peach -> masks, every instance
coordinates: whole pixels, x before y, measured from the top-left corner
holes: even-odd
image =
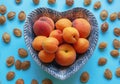
[[[64,66],[69,66],[74,63],[74,62],[76,59],[76,53],[74,48],[69,44],[63,44],[61,45],[60,45],[56,53],[55,60],[59,65]]]
[[[72,23],[69,19],[65,18],[61,18],[63,19],[59,19],[55,24],[57,30],[58,29],[62,31],[63,29],[67,27],[71,27],[72,25]]]
[[[76,50],[77,53],[82,54],[86,52],[88,50],[89,46],[90,45],[88,40],[84,38],[79,38],[77,42],[73,45],[75,50]]]
[[[42,50],[38,53],[38,55],[39,59],[44,63],[51,63],[55,58],[55,53],[47,53],[46,51]]]
[[[46,52],[51,53],[55,53],[56,52],[58,48],[59,42],[56,38],[52,37],[49,37],[45,39],[42,43],[42,47]]]
[[[53,30],[54,28],[54,22],[51,18],[44,16],[39,18],[40,21],[44,21],[48,23],[52,28]]]
[[[77,31],[78,30],[73,27],[68,27],[64,29],[63,32],[63,39],[68,43],[73,43],[77,42],[77,41],[79,38],[79,32]]]
[[[43,50],[42,49],[42,42],[48,37],[42,36],[39,36],[35,37],[32,43],[32,47],[37,51]]]
[[[43,36],[49,36],[50,33],[53,29],[52,28],[47,22],[38,20],[34,23],[33,28],[33,30],[36,36],[42,35]]]
[[[89,35],[91,31],[91,27],[90,23],[86,20],[82,18],[78,18],[80,19],[75,19],[73,22],[73,27],[74,27],[79,31],[80,37],[81,38],[87,38]]]
[[[53,37],[55,38],[59,41],[60,45],[63,41],[63,36],[62,31],[58,30],[54,30],[50,33],[50,37]]]

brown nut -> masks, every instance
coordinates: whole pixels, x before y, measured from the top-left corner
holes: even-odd
[[[74,4],[74,0],[66,0],[66,4],[69,6],[72,6]]]
[[[112,0],[106,0],[110,3],[112,3],[114,1]]]
[[[53,4],[57,1],[55,0],[48,0],[49,5],[50,4]]]
[[[113,45],[115,49],[119,49],[120,47],[120,41],[116,39],[113,40]]]
[[[108,12],[106,10],[102,10],[100,14],[101,19],[104,20],[108,17]]]
[[[112,79],[112,72],[108,69],[106,69],[104,73],[105,78],[109,80]]]
[[[19,56],[23,58],[27,57],[28,56],[28,52],[24,49],[23,48],[19,48],[18,51]]]
[[[21,70],[21,64],[22,64],[20,60],[16,60],[15,64],[15,68],[18,70]]]
[[[101,3],[102,2],[99,1],[95,2],[94,7],[94,9],[99,9],[101,7]]]
[[[39,84],[37,80],[33,79],[31,83],[32,84]]]
[[[110,53],[110,55],[114,57],[118,57],[119,55],[119,51],[117,50],[112,50]]]
[[[114,28],[114,35],[116,36],[120,36],[120,28]]]
[[[5,43],[9,43],[11,38],[10,39],[10,35],[6,32],[2,35],[2,38]]]
[[[106,64],[107,60],[107,59],[102,57],[102,59],[101,57],[98,61],[98,65],[102,66]]]
[[[118,19],[120,19],[120,12],[118,12]]]
[[[16,28],[13,30],[14,35],[17,37],[21,37],[22,35],[22,31],[20,29]]]
[[[8,80],[12,80],[14,78],[15,74],[13,71],[11,71],[7,73],[6,78]]]
[[[107,47],[107,43],[105,42],[101,42],[99,45],[100,50],[101,49],[105,49]]]
[[[0,24],[4,24],[6,21],[6,17],[4,16],[0,16]]]
[[[42,84],[53,84],[52,80],[47,78],[46,77],[43,81],[42,79]]]
[[[104,22],[101,26],[101,28],[102,32],[106,32],[108,30],[109,24],[106,22]]]
[[[7,14],[7,18],[11,20],[12,19],[15,17],[16,13],[12,11]]]
[[[6,63],[8,67],[12,66],[14,63],[14,58],[15,57],[11,56],[7,58]]]
[[[18,79],[15,84],[24,84],[24,80],[22,79]]]
[[[20,21],[24,21],[26,19],[26,15],[24,11],[20,11],[18,15],[18,17]]]
[[[19,4],[21,3],[21,0],[15,0],[16,3]]]
[[[120,68],[119,66],[116,70],[116,76],[119,77],[120,77]]]
[[[0,5],[0,14],[5,14],[7,10],[6,6],[4,5]]]
[[[26,70],[30,67],[30,61],[24,61],[23,63],[22,61],[21,68],[21,69]]]
[[[117,19],[117,13],[115,12],[110,15],[110,20],[113,21]]]
[[[80,77],[80,81],[84,83],[88,81],[89,79],[89,73],[87,72],[83,72]]]
[[[84,5],[90,5],[91,4],[91,0],[84,0]]]
[[[33,0],[34,5],[35,4],[39,4],[40,0]]]

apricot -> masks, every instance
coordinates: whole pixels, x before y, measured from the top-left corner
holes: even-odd
[[[48,37],[44,36],[39,36],[35,37],[32,43],[32,47],[37,51],[43,50],[42,49],[42,42]]]
[[[44,50],[41,50],[38,55],[39,59],[44,63],[50,63],[54,60],[55,56],[55,53],[48,53]]]
[[[86,52],[88,50],[89,46],[90,45],[88,40],[84,38],[79,38],[77,42],[74,44],[73,43],[74,49],[75,49],[77,53],[82,54]]]
[[[55,24],[57,30],[58,29],[62,31],[63,29],[67,27],[71,27],[72,25],[72,23],[69,19],[65,18],[61,18],[63,19],[59,19]]]
[[[42,47],[46,52],[51,53],[55,53],[56,52],[58,48],[59,42],[56,38],[52,37],[49,37],[45,39],[42,43]]]
[[[79,31],[80,37],[81,38],[87,38],[89,35],[91,31],[91,27],[90,23],[86,20],[82,18],[78,18],[80,19],[75,19],[73,22],[73,27],[74,27]]]

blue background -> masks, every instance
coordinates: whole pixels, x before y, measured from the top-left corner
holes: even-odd
[[[40,82],[38,83],[41,84],[41,81],[45,78],[50,78],[53,82],[55,84],[82,84],[79,79],[82,72],[86,71],[89,73],[90,77],[89,81],[85,84],[119,84],[120,82],[120,78],[117,78],[115,75],[115,71],[120,65],[120,58],[114,58],[111,56],[110,56],[109,52],[114,49],[112,45],[112,41],[114,38],[119,39],[120,39],[120,37],[116,37],[113,33],[113,29],[116,27],[120,27],[120,20],[117,19],[116,21],[112,22],[110,21],[109,16],[106,21],[109,23],[109,28],[107,32],[103,34],[100,29],[100,25],[104,22],[100,19],[100,12],[104,9],[108,10],[110,16],[111,13],[120,11],[120,4],[119,0],[113,0],[113,3],[111,4],[108,3],[107,0],[100,0],[101,2],[101,8],[98,10],[94,10],[93,6],[94,4],[97,0],[92,0],[92,1],[91,5],[87,6],[84,6],[83,1],[84,0],[75,0],[75,2],[73,6],[72,7],[68,7],[65,3],[65,0],[57,0],[55,4],[53,5],[49,5],[47,2],[47,0],[41,0],[39,4],[40,5],[34,5],[32,1],[33,0],[22,0],[22,3],[18,5],[16,5],[15,0],[0,0],[0,5],[2,4],[6,5],[7,9],[7,13],[4,15],[6,16],[9,11],[15,11],[16,13],[16,17],[12,20],[7,20],[5,24],[4,25],[0,25],[0,84],[14,84],[17,79],[19,78],[23,78],[25,82],[25,84],[30,84],[32,79],[36,79]],[[20,22],[18,19],[18,13],[22,10],[24,10],[27,15],[33,10],[39,7],[48,7],[59,11],[63,11],[76,7],[82,7],[87,9],[91,11],[95,16],[98,22],[99,26],[99,38],[98,43],[94,52],[92,56],[89,60],[79,71],[69,78],[65,80],[62,81],[53,77],[41,69],[35,62],[30,55],[26,58],[23,58],[23,59],[19,57],[17,52],[19,48],[23,48],[27,49],[27,48],[25,44],[23,35],[22,33],[22,37],[18,38],[13,35],[13,30],[14,28],[18,28],[22,30],[23,31],[24,22]],[[6,58],[10,56],[14,56],[16,61],[18,59],[20,59],[22,61],[26,60],[30,60],[31,62],[31,68],[25,71],[20,70],[20,71],[15,69],[15,66],[13,66],[9,68],[6,65]],[[5,44],[2,39],[2,35],[4,32],[8,32],[11,36],[11,41],[9,44]],[[106,80],[104,77],[104,72],[106,68],[108,68],[112,71],[113,75],[113,78],[110,80]],[[16,73],[15,78],[11,81],[7,81],[6,78],[6,73],[9,71],[13,71]],[[107,48],[105,50],[101,51],[98,49],[98,44],[103,41],[108,43],[108,44]],[[98,66],[98,60],[100,57],[104,57],[108,60],[106,65],[104,66]]]

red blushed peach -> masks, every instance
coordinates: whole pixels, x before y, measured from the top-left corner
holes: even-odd
[[[58,30],[54,30],[50,33],[50,37],[53,37],[55,38],[59,41],[60,45],[63,41],[63,36],[62,31]]]
[[[82,18],[78,18],[80,19],[75,19],[73,22],[73,27],[74,27],[79,31],[80,37],[81,38],[87,38],[89,35],[91,31],[91,27],[90,23],[86,20]]]
[[[56,52],[58,48],[59,42],[56,38],[50,37],[46,38],[42,43],[42,47],[46,52],[51,53],[55,53]]]
[[[44,21],[48,23],[52,28],[53,30],[54,28],[54,22],[51,18],[44,16],[39,18],[40,21]]]
[[[36,36],[41,36],[39,35],[46,36],[47,36],[47,38],[53,29],[52,28],[47,22],[38,20],[34,23],[33,28],[33,30]]]
[[[78,30],[73,27],[68,27],[64,29],[63,32],[63,39],[68,43],[73,43],[77,42],[77,41],[79,38],[79,32],[77,31]]]
[[[60,45],[56,53],[55,60],[59,65],[64,66],[69,66],[74,63],[74,62],[76,59],[76,53],[73,47],[69,44],[63,44],[61,45]]]
[[[90,45],[88,40],[84,38],[79,38],[77,42],[73,45],[75,50],[76,50],[77,53],[82,54],[86,52],[88,50],[89,46]]]
[[[38,55],[39,59],[44,63],[51,63],[55,58],[55,53],[47,53],[46,51],[42,50],[41,50]]]

